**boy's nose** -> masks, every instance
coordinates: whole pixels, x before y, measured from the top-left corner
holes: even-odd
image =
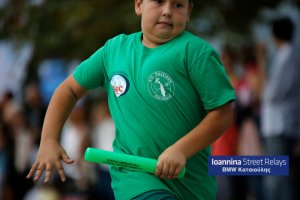
[[[171,5],[167,4],[166,3],[164,7],[163,5],[163,13],[162,11],[163,16],[167,16],[167,17],[171,16],[172,12]]]

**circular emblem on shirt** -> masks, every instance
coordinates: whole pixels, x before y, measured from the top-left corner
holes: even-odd
[[[174,96],[175,88],[174,83],[172,79],[167,73],[161,71],[157,71],[149,75],[147,85],[149,93],[157,100],[166,101],[170,99]]]
[[[118,74],[114,75],[113,75],[110,81],[110,83],[116,96],[117,97],[118,97],[125,94],[128,90],[129,86],[129,83],[126,77],[122,75]]]

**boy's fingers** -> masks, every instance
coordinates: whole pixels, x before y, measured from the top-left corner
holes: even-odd
[[[32,177],[33,177],[34,174],[38,165],[38,163],[35,163],[31,168],[27,176],[25,177],[28,178],[28,179]]]
[[[170,168],[169,164],[164,163],[162,171],[160,178],[165,178],[169,176],[169,168]]]
[[[74,160],[70,158],[67,154],[68,153],[63,152],[62,155],[62,159],[65,163],[70,164],[71,164],[75,161]]]
[[[36,170],[36,172],[34,180],[36,182],[39,180],[43,173],[44,169],[44,167],[39,165]]]
[[[171,165],[169,169],[169,173],[167,177],[169,179],[175,178],[174,175],[176,168]]]
[[[52,175],[52,165],[50,164],[48,164],[46,170],[44,183],[48,183],[49,182]]]
[[[56,168],[58,173],[60,177],[62,182],[64,182],[66,179],[64,169],[62,164],[60,163],[62,162],[57,162],[56,164]]]
[[[159,177],[161,176],[163,168],[163,163],[162,163],[158,161],[156,169],[156,171],[155,175]]]

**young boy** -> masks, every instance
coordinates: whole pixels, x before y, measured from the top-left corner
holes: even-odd
[[[185,30],[192,8],[192,3],[187,0],[135,0],[135,8],[137,15],[141,16],[141,23],[142,31],[129,35],[120,35],[110,40],[92,56],[78,66],[74,74],[67,78],[56,90],[49,105],[44,124],[39,152],[30,172],[28,178],[32,177],[36,172],[34,180],[37,181],[45,170],[45,182],[49,182],[53,169],[57,169],[62,181],[66,180],[61,160],[69,164],[73,162],[59,144],[58,139],[64,123],[77,100],[85,94],[87,90],[102,87],[107,92],[110,111],[116,127],[116,135],[113,145],[115,151],[140,156],[158,159],[155,176],[150,174],[111,167],[112,186],[116,199],[124,200],[131,199],[216,199],[216,181],[214,176],[208,176],[208,157],[210,153],[210,144],[218,138],[230,124],[232,120],[232,109],[230,104],[235,98],[234,91],[230,83],[217,53],[209,44]],[[184,166],[186,167],[185,177],[181,179],[175,179]]]

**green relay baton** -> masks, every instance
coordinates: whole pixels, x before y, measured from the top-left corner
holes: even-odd
[[[95,148],[88,147],[85,152],[84,157],[85,160],[90,162],[101,163],[111,165],[128,169],[136,171],[141,171],[150,173],[155,174],[157,162],[157,160],[148,158],[131,155],[126,154],[122,153],[112,152]],[[183,178],[185,173],[185,169],[184,167],[177,177],[178,178]]]

